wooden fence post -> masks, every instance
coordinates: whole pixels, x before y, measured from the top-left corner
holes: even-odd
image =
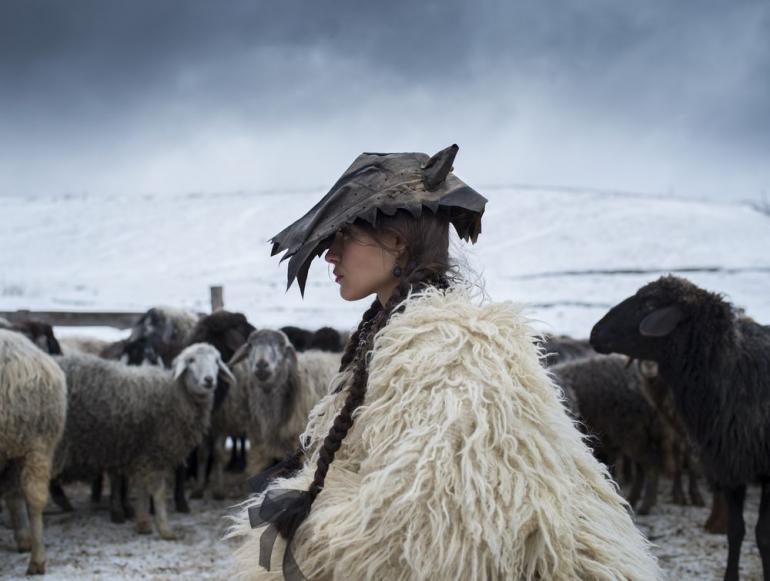
[[[224,309],[223,286],[211,286],[210,289],[211,305],[211,309],[212,313]]]

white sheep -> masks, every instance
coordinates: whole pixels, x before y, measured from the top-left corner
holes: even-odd
[[[65,431],[55,457],[56,474],[66,469],[81,473],[91,470],[106,470],[110,473],[126,475],[137,484],[136,526],[139,533],[150,533],[149,514],[149,496],[153,497],[156,524],[161,537],[165,539],[176,538],[167,521],[165,493],[165,476],[175,466],[182,462],[192,448],[199,444],[209,427],[217,374],[221,370],[234,382],[233,377],[215,347],[205,344],[194,344],[183,350],[173,362],[172,371],[150,366],[134,367],[84,354],[64,356],[58,360],[66,374],[69,387],[69,410]],[[116,509],[120,496],[114,492],[111,499],[111,508]]]
[[[19,551],[32,550],[27,574],[41,574],[45,572],[46,558],[43,540],[43,525],[42,512],[48,497],[48,486],[54,450],[63,432],[67,408],[67,389],[64,374],[52,358],[33,345],[27,338],[16,332],[0,329],[0,473],[3,477],[0,488],[4,488]],[[27,511],[31,522],[27,522]]]

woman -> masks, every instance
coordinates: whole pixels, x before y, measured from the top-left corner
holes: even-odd
[[[525,579],[656,579],[658,568],[603,467],[593,458],[562,406],[558,390],[540,364],[535,335],[515,306],[479,301],[451,268],[447,249],[450,223],[463,239],[476,241],[486,200],[450,172],[457,149],[454,145],[430,158],[424,154],[362,154],[317,206],[273,239],[273,254],[287,250],[290,286],[295,276],[303,290],[310,260],[325,250],[344,300],[376,295],[346,347],[339,374],[328,395],[313,409],[297,455],[271,474],[267,489],[244,502],[228,535],[240,543],[236,551],[237,575],[250,579],[440,580]],[[275,538],[280,550],[271,552]]]

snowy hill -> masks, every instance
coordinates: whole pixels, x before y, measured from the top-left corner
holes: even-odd
[[[268,238],[305,212],[323,192],[280,193],[194,194],[178,197],[61,196],[0,199],[0,311],[20,308],[74,310],[143,310],[155,304],[173,304],[208,311],[208,286],[224,284],[226,308],[245,312],[257,326],[297,325],[315,327],[328,324],[344,328],[354,325],[367,303],[347,303],[340,299],[326,263],[317,259],[310,273],[304,301],[295,286],[285,293],[285,266],[269,256]],[[490,199],[478,246],[471,248],[457,241],[472,268],[482,275],[491,299],[524,302],[541,329],[583,337],[607,308],[664,272],[676,271],[708,289],[721,291],[761,322],[770,323],[770,218],[745,205],[600,193],[517,188],[482,192]]]

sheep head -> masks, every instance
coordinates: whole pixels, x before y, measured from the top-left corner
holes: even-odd
[[[707,327],[712,334],[723,334],[731,325],[732,311],[720,296],[702,289],[685,279],[673,276],[665,276],[642,287],[633,295],[612,308],[592,329],[590,343],[598,353],[621,353],[633,358],[650,360],[658,362],[672,351],[682,353],[689,338],[693,320],[698,322],[699,328]]]
[[[196,343],[185,348],[174,360],[172,366],[174,380],[181,382],[190,394],[197,397],[206,398],[212,397],[217,384],[217,378],[220,373],[231,382],[235,382],[235,377],[223,361],[217,349],[210,345],[202,343]]]
[[[245,360],[247,369],[253,381],[264,393],[269,393],[275,388],[286,384],[292,369],[296,367],[297,358],[295,350],[285,333],[276,330],[262,329],[253,331],[249,336],[247,341],[233,356],[229,363],[232,366]]]

